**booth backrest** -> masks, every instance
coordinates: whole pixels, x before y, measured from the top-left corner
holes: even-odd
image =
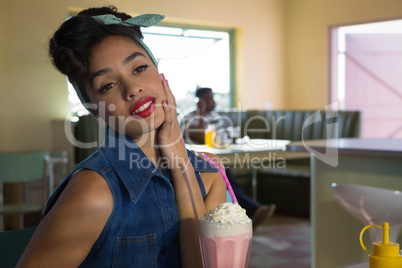
[[[291,141],[333,138],[359,137],[360,131],[360,111],[338,111],[308,110],[278,110],[274,111],[258,110],[249,110],[247,111],[238,111],[218,112],[223,116],[226,126],[241,126],[241,136],[247,135],[251,138],[280,139],[293,140]],[[76,126],[75,131],[76,139],[84,143],[95,142],[98,144],[104,140],[99,138],[99,129],[95,118],[91,115],[81,117]],[[78,163],[87,157],[97,149],[95,146],[91,148],[75,148],[75,162]]]
[[[333,138],[359,137],[360,133],[360,111],[335,111],[313,110],[278,110],[274,111],[258,110],[249,110],[247,111],[241,111],[219,112],[226,120],[227,124],[241,127],[241,136],[247,135],[251,138],[280,139],[293,140],[291,141]]]

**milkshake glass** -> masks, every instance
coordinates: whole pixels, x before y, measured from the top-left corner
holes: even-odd
[[[252,239],[252,221],[246,214],[244,209],[236,203],[231,203],[227,202],[219,205],[217,208],[206,213],[200,220],[199,233],[201,250],[203,259],[204,268],[247,268],[251,249]]]

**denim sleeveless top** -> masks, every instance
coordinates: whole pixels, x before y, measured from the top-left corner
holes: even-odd
[[[111,130],[107,130],[105,141],[96,152],[79,164],[66,178],[55,191],[49,200],[43,215],[45,216],[55,203],[71,177],[77,172],[84,169],[94,170],[106,180],[112,193],[114,205],[112,212],[100,235],[80,267],[180,267],[180,259],[178,233],[180,221],[176,204],[170,171],[164,168],[162,173],[141,150],[130,137],[123,136]],[[188,150],[188,157],[194,168],[203,197],[205,198],[205,190],[199,172],[218,172],[214,167],[193,153]]]

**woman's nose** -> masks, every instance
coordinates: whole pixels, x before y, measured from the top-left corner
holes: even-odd
[[[136,96],[141,92],[142,92],[142,88],[140,86],[135,84],[136,83],[132,83],[127,85],[126,85],[125,89],[123,95],[124,93],[124,98],[127,100],[129,100]]]

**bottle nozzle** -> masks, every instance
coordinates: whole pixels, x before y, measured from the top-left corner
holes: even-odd
[[[389,240],[389,224],[388,222],[384,222],[383,225],[383,239],[382,244],[385,245],[389,245],[391,244]]]

